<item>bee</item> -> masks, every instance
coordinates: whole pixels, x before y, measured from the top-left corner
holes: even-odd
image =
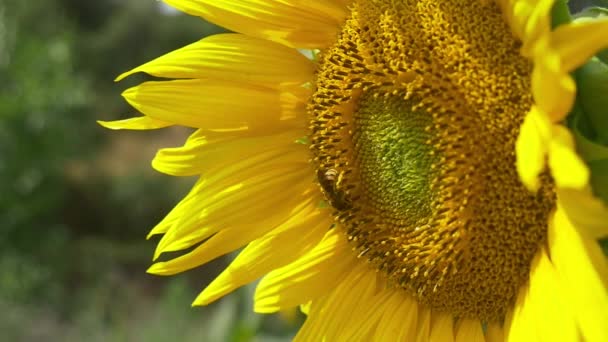
[[[329,169],[325,170],[319,169],[317,172],[317,178],[320,185],[323,193],[328,201],[332,206],[338,210],[347,210],[352,208],[352,203],[345,192],[341,190],[339,186],[341,182],[341,177],[338,172],[334,169]]]

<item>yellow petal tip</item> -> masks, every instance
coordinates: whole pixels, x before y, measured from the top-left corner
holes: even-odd
[[[165,262],[158,262],[149,267],[146,271],[146,273],[157,275],[171,275],[175,273],[168,272],[166,268],[164,266]]]

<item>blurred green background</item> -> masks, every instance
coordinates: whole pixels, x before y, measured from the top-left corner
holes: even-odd
[[[120,119],[137,115],[119,95],[123,90],[144,80],[146,76],[138,75],[116,84],[112,81],[118,74],[170,51],[222,30],[198,18],[180,14],[158,1],[146,0],[114,1],[51,0],[37,1],[0,0],[0,332],[4,341],[284,341],[292,337],[299,322],[281,317],[252,314],[252,288],[246,288],[208,307],[190,308],[191,300],[229,263],[227,257],[185,274],[168,278],[146,275],[156,240],[145,241],[146,234],[187,192],[194,180],[164,176],[152,170],[149,163],[158,148],[181,145],[190,131],[177,128],[142,132],[106,130],[96,124],[96,120]]]

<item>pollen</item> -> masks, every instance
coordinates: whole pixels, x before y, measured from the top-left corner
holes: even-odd
[[[520,182],[515,166],[515,144],[524,116],[531,107],[531,64],[519,54],[521,42],[514,39],[495,2],[474,0],[458,1],[356,0],[350,5],[351,13],[334,45],[322,53],[310,103],[310,146],[314,163],[321,174],[330,169],[338,182],[322,185],[327,195],[349,205],[334,205],[334,216],[338,227],[344,231],[358,256],[366,260],[386,278],[389,285],[401,288],[431,308],[461,317],[476,318],[487,322],[503,320],[508,307],[513,305],[518,288],[527,281],[531,259],[545,241],[548,217],[555,207],[554,184],[546,174],[537,193],[530,193]]]

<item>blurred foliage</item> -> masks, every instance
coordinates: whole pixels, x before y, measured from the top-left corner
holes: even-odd
[[[74,44],[75,36],[69,22],[57,12],[53,1],[37,4],[34,9],[31,2],[4,1],[0,7],[2,30],[2,54],[0,62],[0,177],[1,194],[0,203],[0,233],[3,237],[0,241],[0,294],[19,301],[34,300],[33,293],[50,297],[37,299],[51,300],[59,289],[53,287],[66,271],[64,266],[66,257],[61,251],[68,242],[69,231],[57,215],[61,210],[66,194],[66,182],[63,172],[63,165],[67,159],[94,149],[97,133],[83,121],[91,119],[83,115],[91,89],[89,83],[75,68]]]
[[[152,0],[106,1],[57,0],[27,1],[0,0],[0,311],[0,329],[7,340],[116,341],[237,341],[285,339],[293,334],[293,327],[272,316],[263,318],[252,313],[252,287],[246,288],[208,308],[190,309],[189,305],[196,295],[227,263],[220,259],[200,269],[178,277],[160,278],[144,274],[156,243],[143,240],[147,233],[186,192],[193,180],[164,177],[151,171],[147,161],[160,146],[181,144],[189,131],[164,130],[157,132],[114,132],[101,129],[95,121],[129,117],[136,113],[120,97],[121,91],[144,80],[146,76],[136,75],[118,84],[112,81],[118,74],[170,51],[223,30],[198,18],[179,14]]]

